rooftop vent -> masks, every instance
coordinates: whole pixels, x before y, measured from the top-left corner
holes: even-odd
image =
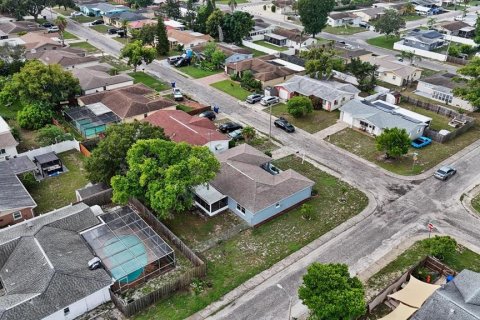
[[[94,257],[94,258],[88,261],[88,266],[90,270],[94,270],[102,267],[102,264],[100,258],[96,257]]]

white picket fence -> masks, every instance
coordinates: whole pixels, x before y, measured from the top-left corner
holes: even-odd
[[[446,35],[443,37],[447,40],[458,43],[462,44],[466,44],[474,47],[478,46],[473,39],[471,39],[455,36],[450,35]]]
[[[32,150],[27,151],[17,155],[19,156],[23,156],[27,155],[30,160],[33,160],[35,156],[36,156],[44,154],[51,152],[60,153],[71,150],[75,149],[80,152],[80,146],[79,141],[73,140],[66,140],[68,141],[63,141],[58,143]]]

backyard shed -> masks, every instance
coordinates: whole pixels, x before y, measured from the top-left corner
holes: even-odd
[[[39,173],[42,177],[59,175],[58,174],[63,172],[63,165],[62,161],[58,157],[55,152],[50,152],[45,154],[36,156],[34,158],[34,162],[37,166]]]

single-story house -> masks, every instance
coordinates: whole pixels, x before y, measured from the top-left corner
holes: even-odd
[[[100,223],[93,210],[102,210],[98,206],[91,208],[82,203],[78,203],[40,216],[0,231],[0,250],[2,254],[0,261],[0,276],[2,280],[2,319],[28,319],[32,320],[51,319],[74,319],[106,302],[110,301],[109,289],[113,281],[107,272],[102,268],[91,270],[88,263],[94,256],[86,242],[82,238],[80,233]]]
[[[16,172],[10,165],[10,160],[0,162],[0,227],[3,227],[15,224],[24,220],[33,218],[34,214],[33,210],[37,205],[16,174],[22,173],[24,172]]]
[[[476,110],[477,108],[471,105],[471,103],[459,97],[453,95],[453,89],[457,87],[467,86],[465,81],[454,81],[457,75],[449,73],[442,73],[444,74],[439,74],[419,80],[417,86],[415,93],[424,97],[467,110],[472,111]]]
[[[134,85],[108,91],[104,91],[79,97],[78,100],[79,106],[85,106],[100,103],[114,113],[124,122],[131,122],[135,120],[140,120],[161,109],[170,108],[174,107],[176,103],[159,95],[159,93],[143,84],[139,83]]]
[[[473,13],[467,13],[466,15],[462,14],[454,18],[457,21],[462,21],[473,27],[475,26],[477,21],[477,17],[478,17],[476,13],[472,12]]]
[[[428,30],[414,29],[406,35],[403,39],[403,45],[423,50],[431,51],[436,49],[442,47],[448,43],[444,39],[444,35],[434,30]]]
[[[349,101],[357,97],[360,92],[361,91],[351,84],[334,81],[317,80],[306,76],[300,76],[296,75],[286,82],[276,85],[275,87],[281,99],[288,100],[295,96],[299,95],[308,97],[312,99],[315,105],[317,105],[328,111],[332,111],[337,109]]]
[[[385,8],[381,7],[378,7],[374,8],[369,8],[353,12],[352,13],[357,16],[360,17],[363,22],[370,22],[370,21],[378,19],[380,16],[384,14]]]
[[[253,58],[253,52],[247,48],[240,47],[234,44],[230,44],[221,42],[216,44],[218,49],[222,51],[225,54],[226,58],[224,62],[224,65],[231,63],[239,62],[244,60]],[[199,45],[192,48],[193,51],[200,55],[201,55],[204,50],[205,46],[208,43],[204,43]]]
[[[33,161],[36,165],[39,173],[42,177],[53,176],[57,175],[65,171],[64,169],[62,161],[57,155],[54,151],[35,156],[34,157]]]
[[[425,16],[433,15],[435,9],[431,7],[421,6],[423,5],[417,5],[416,7],[415,5],[415,10],[416,14],[420,15]]]
[[[86,52],[82,50],[70,48],[62,48],[57,50],[42,50],[31,53],[27,53],[26,56],[27,59],[37,59],[47,65],[52,64],[57,64],[61,65],[64,69],[68,70],[72,70],[76,68],[92,67],[99,63],[99,58],[91,55],[86,55]]]
[[[81,12],[88,16],[92,15],[96,17],[100,17],[105,15],[128,11],[131,10],[127,7],[122,5],[114,5],[107,3],[101,2],[103,3],[89,4],[84,4],[79,6]]]
[[[311,36],[304,34],[298,29],[288,29],[277,27],[270,33],[264,35],[266,41],[279,46],[284,46],[299,49],[302,47],[308,47],[317,42],[317,39],[311,37]]]
[[[271,31],[276,27],[272,25],[259,18],[253,19],[255,24],[249,34],[249,36],[255,40],[259,40],[263,39],[263,35],[271,32]]]
[[[163,128],[165,133],[172,141],[179,142],[185,142],[192,145],[201,146],[206,146],[214,153],[222,152],[228,149],[230,137],[218,132],[216,126],[208,119],[190,115],[182,110],[159,110],[142,120],[155,126]]]
[[[340,108],[340,119],[351,127],[359,129],[375,136],[380,135],[384,129],[391,128],[398,128],[406,130],[411,140],[413,140],[423,135],[424,129],[429,126],[432,119],[411,111],[383,101],[368,102],[355,99],[348,102]]]
[[[362,57],[361,60],[369,63],[378,66],[377,75],[378,79],[384,82],[398,86],[402,86],[418,80],[420,79],[422,73],[422,69],[397,61],[394,57],[385,55],[383,56],[374,56]]]
[[[480,273],[474,272],[464,268],[454,279],[435,291],[425,302],[412,317],[411,320],[430,320],[445,319],[468,320],[476,320],[480,319]]]
[[[274,56],[263,56],[265,57],[248,59],[235,63],[228,63],[225,68],[227,74],[231,75],[235,74],[241,77],[246,70],[251,71],[255,79],[261,82],[263,86],[274,86],[291,78],[296,74],[304,74],[305,68],[278,58]]]
[[[126,74],[111,75],[107,72],[113,67],[105,64],[98,64],[92,67],[76,68],[71,70],[72,74],[79,79],[80,85],[82,89],[82,96],[107,90],[112,90],[132,85],[134,84],[133,78]]]
[[[8,21],[0,23],[0,31],[5,35],[14,35],[23,32],[28,32],[44,30],[44,28],[40,26],[36,23],[32,21]]]
[[[328,25],[332,27],[339,27],[349,25],[357,26],[362,22],[362,18],[352,13],[346,12],[332,12],[334,13],[330,13],[328,17],[327,24]]]
[[[52,38],[56,34],[49,34],[42,32],[30,32],[20,37],[21,40],[25,42],[24,46],[27,51],[34,53],[39,51],[50,50],[55,50],[63,48],[60,42],[56,41]]]
[[[210,216],[228,208],[251,226],[260,224],[293,207],[310,198],[314,182],[291,169],[274,171],[271,167],[272,158],[247,144],[243,144],[216,155],[221,165],[220,170],[208,186],[200,186],[196,188],[195,205]]]
[[[462,21],[446,21],[448,22],[443,22],[438,24],[435,29],[440,32],[449,35],[455,36],[459,36],[469,38],[470,34],[460,31],[465,29],[466,28],[470,28],[472,27],[468,24]]]
[[[273,1],[273,3],[276,7],[280,9],[282,14],[295,12],[294,11],[294,0],[277,0]]]
[[[16,147],[19,144],[14,137],[9,126],[5,120],[0,116],[0,161],[7,159],[14,156],[18,154]]]
[[[143,27],[147,25],[155,25],[157,24],[157,20],[147,19],[145,20],[132,21],[128,23],[128,29],[131,30],[141,29]]]
[[[124,11],[122,12],[116,12],[109,14],[104,15],[103,18],[105,24],[111,25],[121,29],[122,26],[124,21],[128,22],[129,23],[137,22],[146,20],[150,20],[149,19],[141,14],[134,12],[128,11]]]
[[[168,29],[170,29],[181,30],[181,31],[185,30],[185,25],[182,23],[174,20],[166,19],[168,20],[164,20],[164,24],[168,31]]]
[[[354,58],[360,58],[361,60],[365,57],[369,57],[373,55],[373,53],[367,50],[359,48],[352,48],[351,46],[347,46],[343,44],[337,43],[335,43],[334,50],[336,54],[337,57],[341,58],[347,63],[348,63]]]
[[[190,31],[190,30],[185,31],[173,29],[168,29],[167,32],[170,48],[176,48],[177,45],[181,45],[185,48],[189,48],[211,41],[215,41],[210,35],[206,35],[199,32]]]

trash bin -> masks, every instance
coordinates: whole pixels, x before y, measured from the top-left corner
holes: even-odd
[[[173,88],[177,87],[176,86],[176,82],[171,82],[172,89]]]
[[[219,112],[219,107],[215,105],[214,104],[213,111],[218,114]]]

